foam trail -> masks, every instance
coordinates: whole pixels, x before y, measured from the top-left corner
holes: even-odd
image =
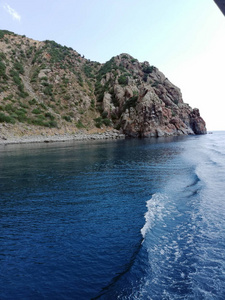
[[[163,216],[163,212],[165,199],[167,199],[167,196],[164,195],[159,193],[155,193],[157,194],[153,194],[152,198],[146,202],[147,211],[145,214],[145,223],[142,229],[141,230],[142,237],[145,238],[146,234],[154,225],[156,219],[160,219],[161,220]]]

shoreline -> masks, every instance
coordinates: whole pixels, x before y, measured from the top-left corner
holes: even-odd
[[[3,137],[0,137],[0,146],[4,146],[14,144],[19,144],[40,143],[52,143],[57,142],[78,141],[100,140],[108,140],[125,139],[125,134],[121,134],[116,130],[111,130],[113,131],[108,131],[97,133],[69,133],[50,135],[46,134],[36,135],[32,135],[16,136],[7,138]]]

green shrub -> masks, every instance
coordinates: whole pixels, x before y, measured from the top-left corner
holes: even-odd
[[[111,120],[107,118],[104,118],[102,121],[105,126],[110,126],[111,122]]]
[[[44,126],[44,123],[42,119],[32,119],[30,120],[31,124],[40,126]]]
[[[23,109],[18,109],[20,110],[16,110],[15,113],[17,117],[16,117],[19,122],[26,122],[27,121],[27,117],[26,114]]]
[[[33,99],[28,101],[29,104],[31,105],[35,105],[37,102],[37,100],[33,98]]]
[[[40,83],[44,86],[49,86],[49,83],[46,81],[44,81]]]
[[[24,74],[24,69],[21,63],[17,61],[14,63],[14,67],[20,74]]]
[[[39,115],[41,116],[37,116],[39,117],[31,120],[30,119],[30,123],[32,123],[34,125],[42,126],[47,127],[54,128],[52,127],[57,127],[57,122],[53,120],[47,121],[46,120],[44,116],[43,115]]]
[[[29,94],[28,93],[24,91],[24,86],[22,85],[23,86],[19,86],[18,88],[20,92],[19,91],[19,95],[21,98],[25,98],[29,96]]]
[[[103,122],[102,121],[102,117],[99,117],[94,119],[95,123],[95,125],[98,129],[99,128],[102,126]]]
[[[83,70],[85,74],[88,78],[94,78],[95,77],[93,73],[91,72],[93,72],[93,68],[89,65],[85,64],[83,68]]]
[[[35,64],[37,60],[38,61],[39,61],[41,56],[43,52],[43,48],[42,48],[38,50],[37,50],[34,57],[32,61],[32,64]]]
[[[79,73],[78,76],[78,82],[81,87],[83,87],[83,79],[81,75]]]
[[[13,35],[14,33],[10,31],[6,30],[0,30],[0,38],[1,40],[4,36],[4,35],[8,34],[6,35]]]
[[[50,96],[54,95],[53,94],[53,85],[51,84],[47,84],[49,85],[45,87],[43,91],[44,94]]]
[[[30,58],[33,52],[33,48],[31,45],[27,52],[27,57]]]
[[[65,77],[64,76],[63,81],[64,85],[67,85],[69,83],[69,79]]]
[[[5,86],[1,85],[2,82],[0,82],[0,89],[0,93],[8,90],[9,89],[8,86]],[[3,83],[4,83],[5,82],[3,82]]]
[[[152,85],[152,87],[158,87],[158,86],[160,83],[160,81],[155,81]]]
[[[13,104],[7,104],[5,107],[5,111],[10,112],[8,113],[12,112],[15,112],[16,108],[11,105]]]
[[[70,116],[65,115],[61,117],[68,122],[71,122],[72,121]]]
[[[143,77],[143,79],[146,83],[147,82],[148,76],[148,74],[146,72]]]
[[[38,77],[38,75],[40,71],[41,68],[37,68],[34,72],[31,79],[31,83],[36,82]]]
[[[5,64],[1,61],[0,62],[0,79],[2,76],[3,79],[6,78],[6,72],[5,74],[6,68]]]
[[[126,108],[135,107],[136,106],[138,98],[138,96],[134,96],[130,98],[126,101],[126,102],[124,106],[124,110],[128,109]]]
[[[24,103],[20,103],[20,107],[25,108],[29,108],[29,106],[28,105]]]
[[[153,66],[146,66],[143,68],[143,72],[147,74],[149,74],[153,72],[156,68]]]
[[[121,128],[121,124],[117,124],[114,128],[117,130],[120,130]]]
[[[24,98],[28,96],[28,92],[27,94],[24,90],[24,86],[17,70],[11,69],[10,71],[10,75],[13,79],[14,83],[17,85],[19,92],[19,96],[23,98]]]
[[[108,112],[104,111],[102,114],[102,117],[103,119],[107,117],[108,116]]]
[[[55,128],[58,127],[57,122],[53,120],[50,121],[45,124],[46,127],[54,128],[55,126]]]
[[[80,120],[76,123],[76,127],[79,129],[85,128],[85,127],[81,121]]]
[[[2,52],[0,52],[0,61],[5,60],[6,60],[6,55]]]
[[[48,77],[47,76],[41,77],[40,81],[41,80],[42,81],[48,81]]]
[[[46,105],[44,103],[40,103],[40,107],[44,109],[45,111],[47,109]]]
[[[116,59],[112,58],[110,60],[103,65],[100,69],[98,73],[98,80],[102,80],[100,79],[107,73],[112,71],[112,69],[118,69],[118,67],[115,62],[115,60]]]
[[[113,93],[112,97],[112,101],[115,107],[118,107],[119,105],[119,101],[117,97],[116,97],[114,93]]]
[[[104,97],[104,93],[106,92],[109,92],[110,89],[109,82],[105,82],[107,83],[104,85],[105,86],[101,85],[100,81],[97,81],[95,85],[95,92],[94,92],[97,98],[97,102],[102,102]]]
[[[122,85],[127,85],[128,81],[128,79],[125,75],[121,75],[118,79],[118,83]]]
[[[58,44],[54,41],[46,40],[46,48],[51,57],[51,63],[60,62],[60,63],[66,59],[67,58],[65,57],[70,55],[70,50],[69,48],[65,46],[60,46],[62,45]],[[62,67],[64,67],[63,64]]]
[[[18,108],[20,109],[16,109],[16,113],[22,114],[26,114],[27,112],[28,111],[24,108]]]
[[[35,114],[41,114],[42,111],[38,108],[36,108],[32,110],[32,113]]]
[[[55,118],[50,112],[46,112],[45,115],[45,117],[51,119],[49,120],[54,120]]]
[[[95,107],[95,102],[92,98],[91,103],[91,108],[94,109]]]
[[[0,122],[3,122],[15,124],[15,119],[13,117],[5,115],[4,113],[0,112]]]
[[[67,94],[67,95],[64,96],[65,101],[66,100],[70,100],[71,98],[71,96]]]
[[[6,100],[4,101],[8,100],[12,100],[13,96],[13,94],[11,94],[8,96],[3,98],[3,100]]]

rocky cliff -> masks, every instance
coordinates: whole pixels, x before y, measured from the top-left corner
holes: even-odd
[[[71,48],[57,44],[53,41],[39,42],[1,29],[0,34],[0,122],[12,130],[20,130],[20,134],[28,130],[34,130],[34,128],[52,128],[56,131],[65,130],[70,131],[114,128],[132,137],[145,137],[190,134],[206,134],[205,122],[201,117],[198,109],[193,109],[183,102],[180,90],[175,86],[155,67],[146,62],[141,63],[134,58],[127,54],[118,55],[104,64],[88,60]]]

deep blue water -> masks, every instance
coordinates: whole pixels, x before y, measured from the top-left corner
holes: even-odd
[[[75,142],[52,144],[11,145],[0,146],[0,299],[79,299],[225,299],[225,132],[216,132],[210,135],[138,140],[128,140],[92,142]]]

